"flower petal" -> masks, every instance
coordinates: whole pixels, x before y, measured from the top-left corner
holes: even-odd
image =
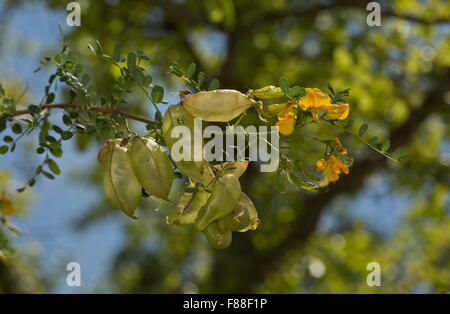
[[[279,132],[283,135],[289,135],[293,133],[295,124],[295,119],[283,119],[285,120],[278,121],[275,125],[279,127]]]
[[[349,171],[349,170],[347,166],[345,165],[339,160],[334,156],[331,156],[330,159],[331,164],[334,170],[339,172],[338,173],[342,172],[341,171],[348,175]]]
[[[321,159],[316,162],[316,171],[318,171],[319,172],[324,170],[327,164],[327,161],[325,159]]]
[[[278,116],[278,121],[275,125],[279,127],[279,132],[283,135],[289,135],[293,133],[297,117],[296,112],[296,105],[290,105],[280,114]]]
[[[328,105],[330,104],[330,97],[319,89],[315,88],[306,88],[305,87],[306,95],[299,99],[299,103],[301,107],[303,110],[307,110],[310,108],[323,108]]]
[[[336,148],[338,152],[342,154],[346,154],[348,153],[345,147],[343,146],[338,137],[335,137],[333,140],[333,141],[336,145]]]
[[[327,113],[328,118],[332,120],[338,119],[339,120],[343,120],[347,118],[349,114],[350,108],[349,104],[328,104],[328,105],[324,107],[324,108]]]

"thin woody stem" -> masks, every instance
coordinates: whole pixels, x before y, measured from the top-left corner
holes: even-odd
[[[357,134],[350,129],[346,127],[339,123],[336,123],[330,120],[324,118],[323,120],[329,122],[330,124],[341,128],[352,135],[357,139],[365,144],[375,151],[392,161],[397,163],[399,161],[385,152],[379,149],[374,145],[365,140]]]
[[[124,112],[114,108],[106,108],[95,106],[83,105],[85,104],[66,103],[68,104],[56,104],[38,106],[41,110],[50,109],[80,108],[85,106],[88,111],[100,112],[119,115],[123,117],[138,121],[149,124],[161,124],[161,122],[153,120],[127,112]],[[25,110],[20,110],[12,112],[5,112],[0,115],[0,119],[9,118],[26,114],[31,114],[31,110],[23,109]]]
[[[302,136],[309,139],[325,144],[328,144],[329,140],[323,140],[316,137],[305,134],[301,134],[301,136]]]

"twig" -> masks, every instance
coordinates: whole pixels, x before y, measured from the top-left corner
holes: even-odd
[[[350,129],[338,123],[336,123],[330,120],[323,118],[324,121],[326,121],[332,125],[336,126],[344,130],[352,135],[357,139],[368,146],[375,151],[392,161],[397,163],[399,161],[398,160],[390,156],[390,155],[383,151],[379,149],[374,145],[365,140]]]
[[[67,104],[59,104],[43,105],[39,107],[41,110],[50,109],[56,109],[75,108],[86,107],[86,110],[90,111],[107,113],[112,114],[116,114],[121,116],[127,118],[149,124],[161,124],[161,122],[153,120],[127,112],[124,112],[114,108],[105,108],[96,106],[92,106],[81,104],[69,103]],[[25,110],[20,110],[12,112],[5,112],[0,115],[0,119],[9,118],[26,114],[31,114],[30,110],[24,109]]]

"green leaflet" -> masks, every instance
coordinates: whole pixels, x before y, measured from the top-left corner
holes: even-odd
[[[133,168],[139,182],[144,189],[151,194],[166,200],[170,192],[174,176],[170,162],[165,152],[161,146],[151,139],[147,138],[135,137],[132,142],[130,150],[130,155]]]
[[[255,102],[254,100],[235,90],[228,90],[224,89],[222,90],[204,91],[185,97],[182,103],[183,107],[195,117],[201,118],[202,120],[206,121],[227,122],[237,117],[252,106]]]
[[[228,174],[218,179],[205,206],[201,208],[196,221],[196,227],[197,231],[203,231],[212,222],[223,217],[232,212],[240,198],[241,194],[241,187],[239,181],[234,175]]]
[[[103,145],[98,155],[98,159],[104,168],[103,175],[103,184],[105,194],[111,203],[117,208],[121,210],[130,217],[135,218],[134,212],[140,201],[141,197],[141,186],[133,170],[129,154],[127,149],[118,145],[116,141],[110,140],[105,144]]]

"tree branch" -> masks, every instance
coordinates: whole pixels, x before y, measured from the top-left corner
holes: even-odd
[[[392,11],[382,11],[381,13],[382,17],[383,15],[391,17],[393,17],[405,20],[412,22],[423,24],[429,24],[431,25],[436,24],[445,24],[450,23],[450,19],[448,18],[439,18],[429,19],[416,16],[400,14]]]
[[[366,10],[366,3],[359,0],[343,0],[339,1],[334,1],[328,4],[321,4],[300,10],[281,12],[269,12],[260,16],[260,17],[245,25],[245,29],[251,29],[258,26],[263,23],[275,19],[283,19],[289,17],[310,17],[311,15],[315,15],[321,11],[330,9],[341,8],[351,8],[363,10],[363,11],[369,13]],[[446,18],[437,18],[431,19],[405,14],[398,13],[391,10],[382,10],[381,15],[402,19],[417,23],[428,24],[435,24],[450,23],[450,19]]]
[[[179,21],[183,21],[191,25],[205,26],[206,25],[212,28],[216,28],[222,31],[225,31],[222,25],[211,22],[209,19],[201,14],[197,14],[192,11],[187,5],[182,4],[178,4],[170,0],[154,0],[153,2],[160,7],[167,13],[172,15]]]
[[[86,107],[86,110],[96,112],[100,112],[112,114],[116,114],[126,118],[138,121],[149,124],[161,124],[161,122],[153,120],[140,116],[134,114],[121,111],[114,108],[106,108],[95,106],[91,106],[80,104],[69,103],[67,104],[57,104],[45,105],[38,107],[42,110],[49,109],[58,109],[75,108],[79,108]],[[31,110],[23,109],[25,110],[20,110],[13,112],[5,112],[0,115],[0,119],[4,119],[27,114],[31,114]]]
[[[227,50],[225,59],[221,67],[218,77],[220,81],[222,88],[230,88],[236,83],[234,75],[235,71],[234,70],[233,64],[236,60],[237,55],[240,53],[239,46],[239,42],[241,38],[245,31],[238,25],[236,29],[228,33],[227,46]]]

